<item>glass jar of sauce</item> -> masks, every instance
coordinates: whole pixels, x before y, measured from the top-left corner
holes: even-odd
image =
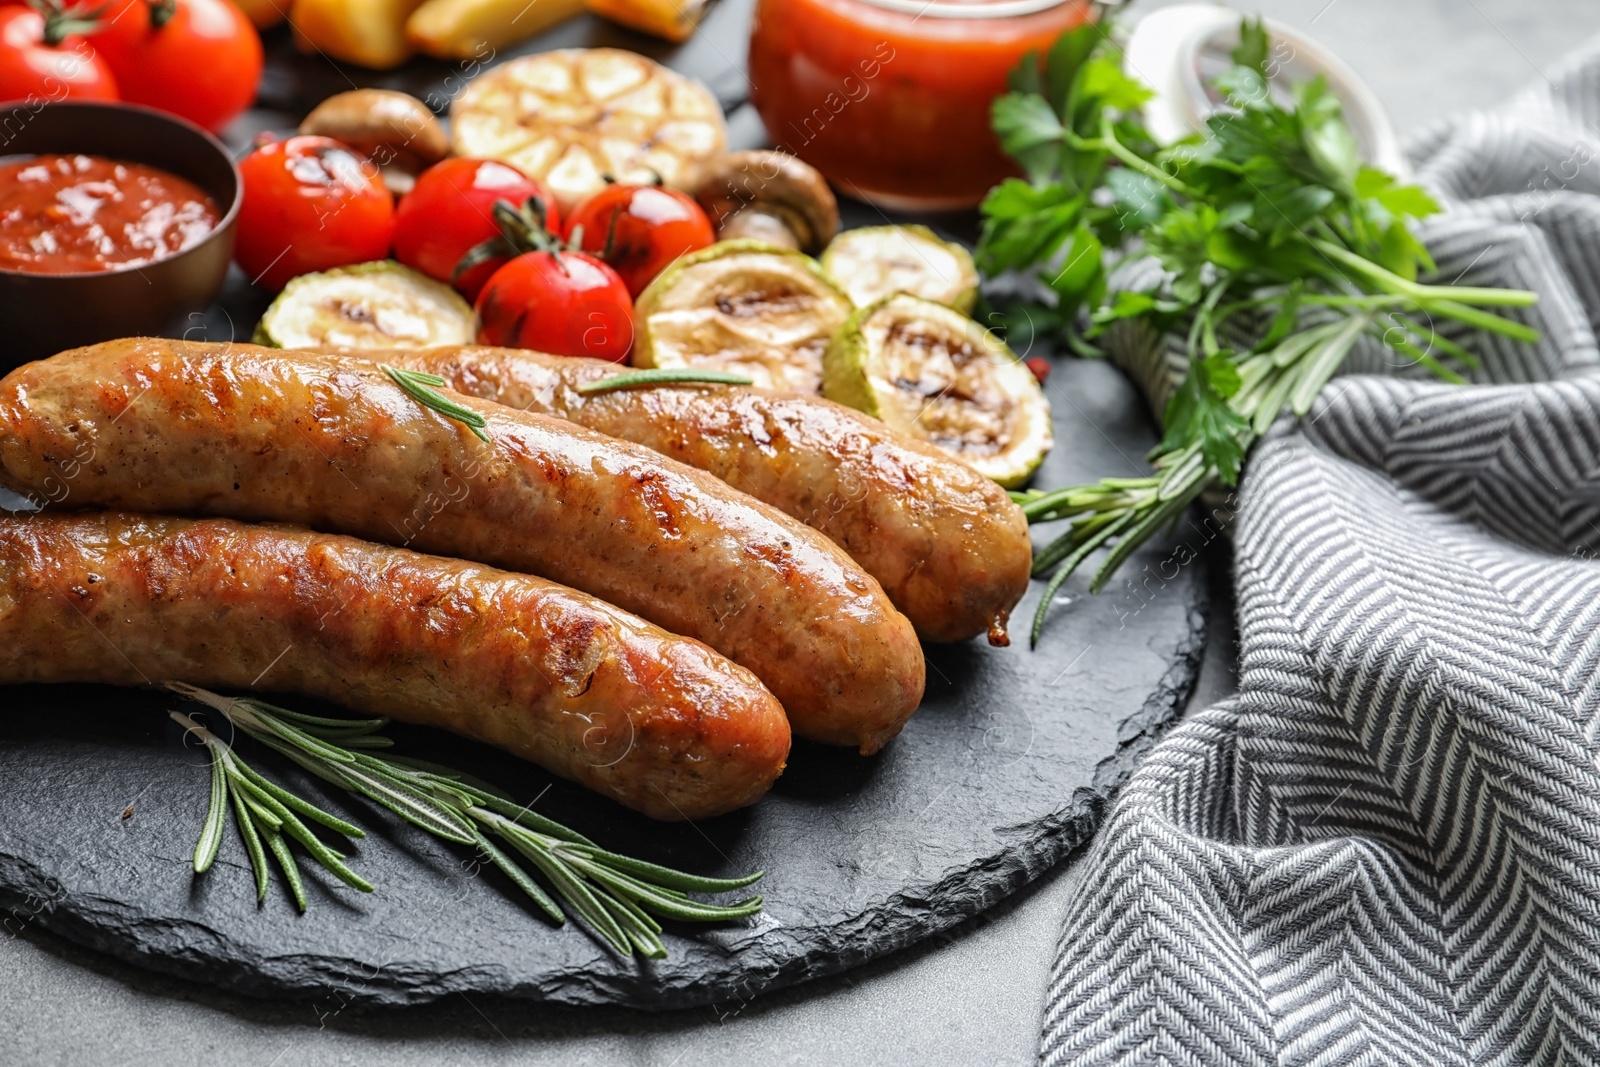
[[[752,100],[776,146],[812,164],[846,194],[895,210],[945,210],[972,207],[998,181],[1019,172],[1003,152],[990,126],[990,102],[1007,90],[1007,76],[1028,51],[1044,55],[1059,35],[1091,18],[1090,0],[758,0],[749,53]]]

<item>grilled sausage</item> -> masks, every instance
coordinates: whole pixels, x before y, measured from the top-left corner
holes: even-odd
[[[36,498],[81,506],[285,521],[537,574],[600,597],[674,632],[699,639],[751,670],[784,705],[796,734],[874,752],[899,730],[921,699],[925,666],[913,629],[873,580],[825,537],[704,473],[678,464],[645,447],[608,438],[563,421],[458,396],[487,419],[487,443],[462,424],[418,403],[374,365],[265,348],[135,338],[79,349],[20,368],[0,382],[0,483]]]
[[[594,598],[541,579],[297,528],[109,513],[46,513],[0,517],[0,683],[87,682],[136,685],[178,680],[206,686],[299,691],[365,713],[449,729],[499,746],[658,819],[698,818],[748,805],[763,795],[783,768],[791,736],[782,709],[752,674],[692,639],[677,637]]]
[[[456,390],[523,410],[561,417],[602,433],[642,444],[712,474],[828,535],[877,580],[926,641],[962,641],[986,632],[994,643],[1005,644],[1005,620],[1027,588],[1032,558],[1026,519],[1004,491],[960,461],[856,411],[816,397],[778,394],[752,388],[640,388],[585,396],[576,387],[627,369],[599,361],[554,357],[516,349],[465,347],[382,354],[382,360],[439,374]]]

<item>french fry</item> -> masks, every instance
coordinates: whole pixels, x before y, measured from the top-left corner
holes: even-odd
[[[586,5],[591,12],[630,28],[677,43],[687,40],[692,34],[706,11],[708,0],[586,0]]]
[[[292,0],[233,0],[236,6],[242,10],[259,31],[268,29],[284,21]]]
[[[322,53],[332,58],[375,69],[386,69],[398,66],[414,53],[404,31],[406,20],[420,0],[295,0],[290,18],[297,44],[302,50]]]
[[[584,0],[426,0],[411,15],[406,24],[406,36],[416,48],[435,57],[447,59],[480,59],[486,49],[499,50],[543,31],[582,12]]]

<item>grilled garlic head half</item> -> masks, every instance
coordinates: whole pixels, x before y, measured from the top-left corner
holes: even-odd
[[[517,58],[496,66],[471,82],[451,105],[453,148],[459,156],[503,161],[545,184],[564,212],[605,186],[608,177],[620,182],[649,183],[657,179],[674,188],[692,189],[702,164],[725,149],[726,133],[721,107],[706,87],[642,56],[621,49],[563,49]]]

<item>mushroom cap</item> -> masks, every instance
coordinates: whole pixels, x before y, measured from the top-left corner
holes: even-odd
[[[839,223],[837,200],[823,176],[814,168],[789,153],[773,150],[753,150],[729,153],[713,158],[703,167],[696,188],[696,198],[720,233],[735,216],[751,211],[777,217],[792,231],[797,247],[814,255],[836,235]]]
[[[414,174],[442,159],[449,153],[449,141],[437,117],[421,100],[402,92],[379,89],[358,89],[337,94],[326,99],[308,114],[299,126],[299,133],[331,137],[366,155],[382,168],[395,167]]]

